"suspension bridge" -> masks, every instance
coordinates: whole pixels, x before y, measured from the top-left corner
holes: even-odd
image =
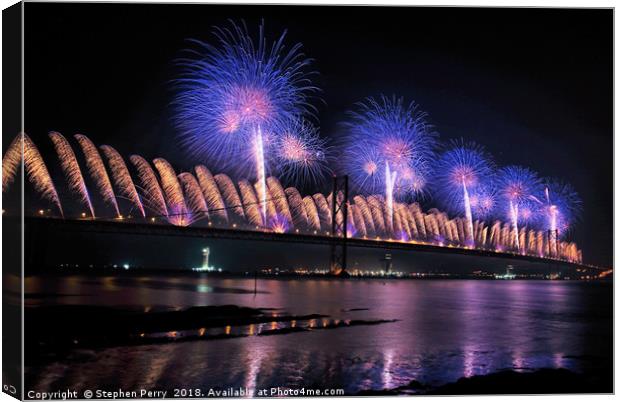
[[[493,248],[471,247],[449,243],[443,243],[375,237],[352,237],[346,228],[348,227],[349,207],[347,178],[334,178],[333,194],[338,194],[331,203],[331,230],[307,232],[301,231],[278,232],[268,228],[254,227],[250,228],[234,223],[225,227],[213,225],[211,221],[204,225],[174,225],[165,220],[158,220],[152,217],[148,220],[129,218],[84,217],[75,219],[43,216],[29,216],[24,218],[25,244],[33,250],[42,250],[50,237],[63,233],[79,234],[94,233],[117,235],[133,235],[156,236],[259,241],[309,244],[329,246],[330,270],[335,276],[347,271],[347,252],[349,248],[362,248],[442,254],[462,255],[466,256],[508,259],[518,261],[550,264],[571,269],[591,269],[603,271],[602,268],[565,259],[551,257],[550,253],[540,256],[509,250],[504,251]],[[34,260],[28,262],[34,264],[41,264],[40,258],[46,253],[33,251],[26,254]]]

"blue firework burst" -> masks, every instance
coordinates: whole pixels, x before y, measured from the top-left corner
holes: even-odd
[[[483,147],[472,142],[466,143],[462,139],[458,141],[451,141],[449,147],[440,157],[436,165],[434,187],[438,200],[450,213],[463,213],[469,203],[473,215],[477,218],[483,218],[490,215],[495,207],[494,176],[494,166],[490,157],[485,151]]]
[[[571,185],[556,179],[546,178],[543,182],[543,194],[541,195],[540,210],[541,219],[540,224],[544,230],[557,230],[559,235],[562,236],[568,232],[576,221],[580,218],[582,206],[582,202],[578,194]]]
[[[511,220],[515,221],[528,223],[535,222],[538,217],[538,201],[537,197],[542,191],[541,181],[537,174],[528,168],[519,166],[509,166],[500,169],[497,179],[497,184],[498,194],[500,198],[500,206],[502,209]]]
[[[390,171],[396,174],[394,186],[395,193],[405,196],[419,195],[423,192],[429,179],[432,161],[437,141],[437,134],[427,120],[427,114],[421,111],[414,102],[406,103],[403,98],[381,96],[378,100],[370,97],[357,104],[355,110],[348,112],[349,119],[343,124],[346,134],[343,143],[344,149],[342,163],[343,170],[351,176],[353,185],[363,192],[376,192],[384,188],[386,179],[384,166],[388,166]]]
[[[311,82],[311,77],[314,73],[310,68],[312,61],[301,52],[302,45],[298,43],[289,47],[285,45],[286,30],[274,41],[269,41],[265,34],[264,23],[259,24],[257,40],[251,36],[245,23],[236,23],[231,20],[227,26],[214,28],[215,45],[191,39],[193,47],[187,50],[187,57],[179,59],[180,75],[175,82],[176,95],[173,104],[176,111],[175,122],[181,133],[183,143],[192,155],[207,159],[213,167],[223,170],[235,170],[243,167],[244,156],[252,146],[257,130],[276,136],[280,135],[289,122],[314,111],[310,101],[318,90]],[[275,156],[266,151],[265,162],[271,161]]]

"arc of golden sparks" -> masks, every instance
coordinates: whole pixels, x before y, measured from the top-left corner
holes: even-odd
[[[226,175],[221,173],[214,176],[214,178],[220,193],[221,193],[227,205],[232,206],[232,212],[233,212],[242,219],[245,219],[245,215],[242,207],[241,206],[241,200],[238,194],[234,184],[232,180]]]
[[[199,218],[208,216],[208,209],[207,204],[201,189],[197,180],[191,173],[183,172],[178,176],[183,186],[190,209],[197,219]]]
[[[185,226],[191,223],[191,218],[188,213],[182,189],[176,174],[169,162],[162,158],[157,158],[152,161],[158,172],[162,184],[162,188],[166,199],[169,213],[168,219],[170,223],[180,226]]]
[[[98,188],[103,200],[113,206],[117,216],[120,216],[120,213],[114,191],[101,156],[96,147],[89,138],[81,134],[77,134],[73,136],[76,139],[80,146],[84,155],[87,167],[91,177]]]
[[[138,176],[144,188],[143,197],[147,202],[147,206],[157,214],[164,217],[168,217],[168,212],[165,199],[157,177],[149,163],[142,157],[138,155],[131,155],[130,160],[138,172]]]
[[[22,133],[15,137],[3,157],[2,163],[3,187],[3,193],[7,191],[9,186],[14,180],[18,170],[22,162],[22,147],[23,149],[23,162],[26,174],[36,191],[40,193],[41,197],[48,200],[54,204],[64,218],[64,212],[57,191],[44,161],[38,149],[28,135]]]
[[[22,162],[22,141],[23,135],[18,135],[13,140],[9,146],[3,157],[2,164],[2,189],[3,193],[6,192],[9,186],[14,180],[20,165]]]
[[[104,154],[108,161],[108,165],[112,174],[112,177],[117,187],[123,196],[130,200],[133,204],[141,213],[142,217],[146,217],[144,209],[136,188],[126,164],[121,155],[112,147],[108,145],[102,145],[100,148]]]
[[[213,215],[225,222],[228,222],[228,215],[223,198],[212,174],[206,166],[202,165],[197,165],[195,168],[196,176],[208,206]]]
[[[65,174],[69,188],[80,196],[81,200],[88,208],[92,217],[95,218],[95,214],[83,176],[75,154],[71,146],[64,136],[57,132],[53,131],[48,134],[52,141],[59,159],[62,168]]]
[[[241,196],[245,211],[245,215],[250,223],[255,226],[261,226],[264,224],[260,206],[257,195],[253,186],[249,182],[248,180],[244,179],[238,182],[239,191]]]

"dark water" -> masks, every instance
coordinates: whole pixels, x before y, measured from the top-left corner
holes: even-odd
[[[44,390],[101,388],[104,383],[108,389],[171,388],[284,387],[320,386],[346,389],[347,394],[368,389],[394,388],[414,380],[436,386],[463,377],[506,369],[566,368],[579,372],[607,369],[612,353],[612,284],[552,281],[362,280],[258,280],[258,295],[253,294],[254,280],[186,277],[89,277],[73,276],[62,278],[27,277],[26,291],[35,297],[25,299],[29,305],[70,304],[123,306],[148,310],[165,306],[178,309],[198,305],[236,304],[241,306],[279,308],[293,314],[323,313],[333,319],[398,319],[398,322],[273,336],[252,336],[243,338],[112,348],[93,351],[77,350],[63,360],[27,368],[27,389]]]

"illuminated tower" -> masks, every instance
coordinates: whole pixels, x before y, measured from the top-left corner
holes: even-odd
[[[208,270],[209,266],[209,258],[210,250],[207,246],[205,249],[204,247],[202,251],[203,257],[203,262],[202,269],[204,270]]]
[[[391,272],[392,266],[392,257],[391,253],[386,253],[383,259],[380,260],[383,262],[384,262],[384,271],[386,274]]]

